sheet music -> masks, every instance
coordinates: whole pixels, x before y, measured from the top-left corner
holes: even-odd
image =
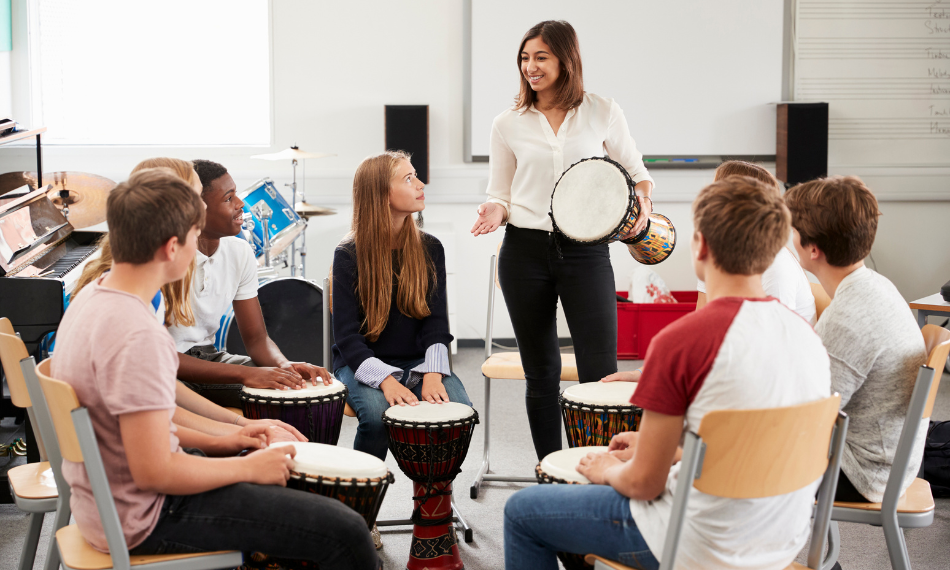
[[[829,101],[829,164],[855,166],[950,166],[950,0],[908,1],[862,0],[857,1],[799,0],[796,22],[795,100],[800,101]]]

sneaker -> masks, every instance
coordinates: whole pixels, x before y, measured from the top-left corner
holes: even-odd
[[[377,526],[376,527],[375,523],[371,531],[371,536],[375,546],[376,550],[382,550],[383,546],[380,533]]]

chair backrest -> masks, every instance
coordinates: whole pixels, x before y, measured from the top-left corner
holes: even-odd
[[[839,412],[840,395],[835,394],[822,400],[781,408],[713,411],[704,416],[697,433],[687,433],[670,522],[663,552],[661,569],[673,568],[691,487],[710,495],[738,499],[762,498],[786,494],[803,488],[824,476],[819,492],[819,504],[812,530],[812,545],[809,551],[809,564],[813,569],[819,566],[828,527],[848,418]]]
[[[49,358],[36,367],[40,386],[47,402],[63,458],[70,461],[83,463],[90,483],[115,570],[130,569],[130,558],[122,529],[90,416],[86,408],[81,407],[74,390],[69,384],[49,377]]]
[[[927,366],[935,370],[934,376],[922,417],[927,418],[931,417],[943,371],[946,365],[947,359],[950,354],[950,330],[934,325],[929,324],[924,326],[922,330],[928,355]]]
[[[323,337],[324,341],[323,350],[323,366],[332,372],[332,359],[331,348],[335,343],[335,339],[333,335],[332,316],[332,267],[331,270],[331,276],[323,280]]]
[[[46,359],[37,366],[32,356],[20,361],[20,368],[33,404],[34,427],[38,429],[55,479],[61,504],[60,508],[68,508],[70,495],[68,485],[62,475],[61,466],[62,458],[55,430],[46,400],[39,382],[38,369],[48,376],[49,372],[50,360]]]
[[[15,336],[16,334],[11,321],[7,317],[2,317],[0,320],[0,334],[6,334]]]
[[[816,283],[809,283],[815,301],[816,309],[816,321],[831,302],[831,298],[820,284]]]
[[[27,349],[21,339],[15,335],[2,332],[2,326],[0,326],[0,359],[10,392],[12,404],[20,408],[30,408],[32,404],[19,364],[21,360],[29,356]],[[0,322],[5,321],[10,322],[4,317]]]

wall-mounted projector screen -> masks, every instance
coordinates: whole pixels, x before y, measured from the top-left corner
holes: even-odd
[[[581,47],[586,91],[617,100],[623,110],[641,152],[650,155],[775,155],[775,102],[782,99],[784,0],[622,0],[519,2],[508,0],[472,0],[471,155],[487,156],[492,119],[511,105],[519,89],[518,46],[525,32],[539,21],[553,19],[568,20],[577,31]]]

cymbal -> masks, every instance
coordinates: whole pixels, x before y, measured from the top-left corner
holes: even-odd
[[[106,201],[110,192],[117,184],[113,181],[101,176],[86,173],[66,171],[66,172],[43,173],[43,184],[52,186],[47,195],[54,205],[61,210],[67,205],[69,209],[67,219],[76,230],[99,224],[106,221]],[[64,198],[61,194],[61,190],[68,193]]]
[[[295,211],[303,218],[308,219],[311,217],[325,215],[332,215],[337,213],[335,209],[317,206],[303,202],[298,202],[295,207]]]
[[[29,185],[31,189],[35,189],[37,186],[36,174],[29,172],[9,172],[0,175],[0,196],[25,185]]]
[[[309,158],[319,158],[337,156],[333,153],[316,153],[301,151],[296,145],[278,152],[267,154],[254,155],[250,158],[275,161],[278,160],[297,160]]]

